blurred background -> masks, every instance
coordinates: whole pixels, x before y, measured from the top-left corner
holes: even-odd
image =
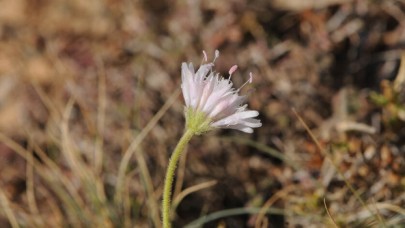
[[[249,71],[254,74],[253,83],[241,89],[243,94],[249,93],[249,108],[259,111],[263,126],[251,134],[228,130],[220,130],[193,138],[179,165],[174,193],[173,227],[332,227],[402,227],[405,222],[405,101],[404,91],[405,71],[405,0],[274,0],[270,1],[158,0],[0,0],[0,227],[160,227],[160,204],[164,175],[169,156],[184,129],[183,100],[179,93],[181,62],[193,62],[197,67],[203,59],[202,50],[206,51],[211,61],[217,48],[221,54],[216,63],[216,71],[226,76],[229,68],[236,63],[240,69],[231,77],[237,88],[248,79]],[[124,177],[119,175],[120,166],[124,168]]]

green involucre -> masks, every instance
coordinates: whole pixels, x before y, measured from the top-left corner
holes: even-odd
[[[194,110],[193,108],[186,108],[185,112],[186,120],[186,126],[187,130],[189,130],[193,131],[195,135],[200,135],[208,131],[212,130],[211,124],[212,122],[210,118],[203,112]]]

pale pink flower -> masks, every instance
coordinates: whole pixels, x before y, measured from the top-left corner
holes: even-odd
[[[191,62],[187,66],[186,62],[182,64],[182,82],[181,86],[186,106],[186,116],[188,125],[194,124],[197,129],[202,128],[201,132],[209,130],[213,128],[225,128],[236,129],[248,133],[252,133],[254,128],[262,126],[260,120],[254,118],[260,114],[256,111],[247,109],[246,96],[238,96],[240,88],[236,89],[232,88],[233,84],[230,79],[232,75],[237,69],[236,65],[229,70],[229,78],[224,78],[212,70],[215,60],[219,55],[219,51],[216,51],[214,61],[210,63],[202,64],[196,73]],[[250,74],[250,78],[244,85],[252,82],[252,74]],[[206,55],[204,51],[204,61],[206,62]],[[203,118],[197,117],[199,115],[203,115]],[[195,124],[198,120],[200,123]]]

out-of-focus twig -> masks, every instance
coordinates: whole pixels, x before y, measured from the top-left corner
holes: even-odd
[[[398,71],[397,75],[394,81],[394,88],[395,92],[399,93],[401,91],[405,84],[405,52],[402,52],[401,57],[401,62],[400,67]]]

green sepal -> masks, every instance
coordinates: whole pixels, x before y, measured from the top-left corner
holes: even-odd
[[[212,121],[211,120],[204,112],[194,110],[194,109],[190,107],[185,109],[186,127],[187,129],[192,131],[195,135],[200,135],[213,129],[211,126]]]

